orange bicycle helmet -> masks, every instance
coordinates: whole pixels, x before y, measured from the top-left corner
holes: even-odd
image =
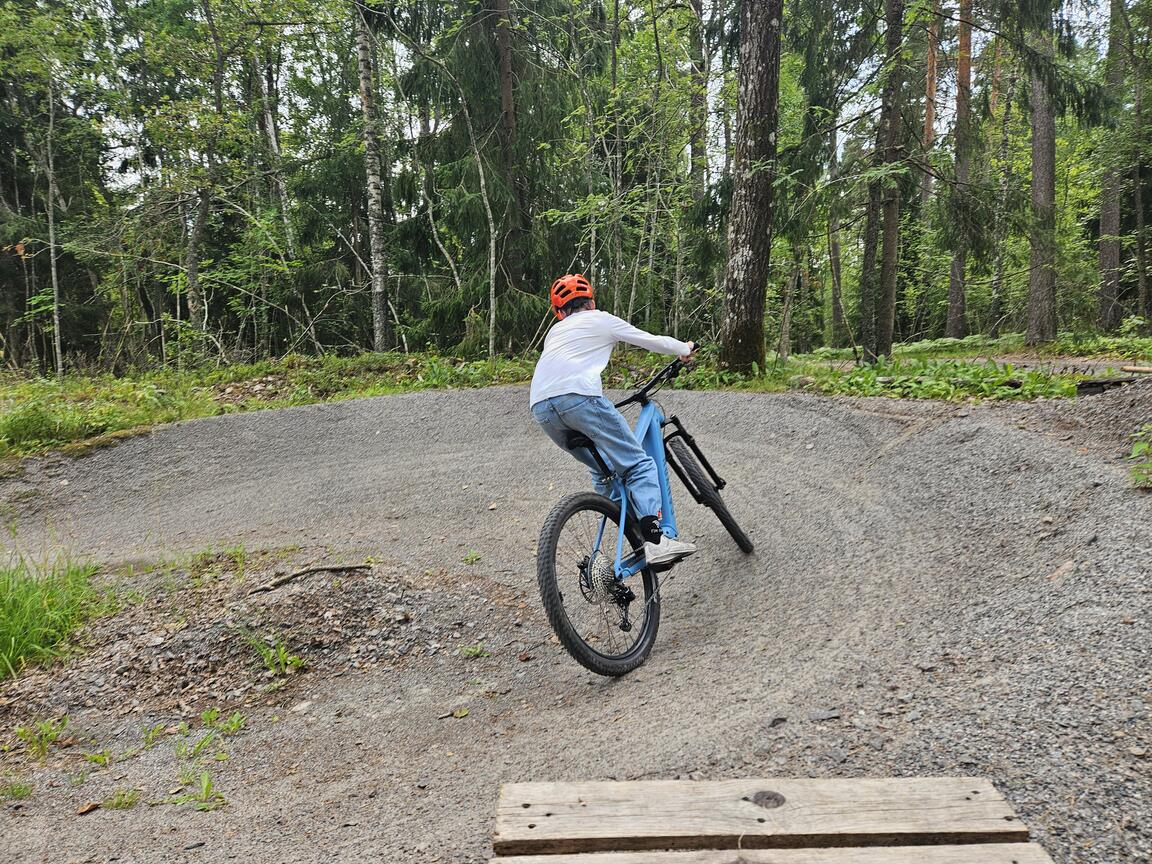
[[[568,274],[557,279],[552,285],[550,291],[551,304],[558,315],[560,309],[574,299],[583,298],[594,299],[593,289],[586,277],[580,274]]]

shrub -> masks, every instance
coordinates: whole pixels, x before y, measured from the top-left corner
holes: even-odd
[[[91,579],[97,569],[90,565],[63,564],[35,570],[18,561],[0,567],[0,679],[16,676],[26,664],[45,661],[58,656],[65,642],[84,621],[105,609],[109,601],[106,595],[94,588]]]
[[[841,395],[955,400],[972,398],[983,399],[1030,399],[1040,397],[1064,397],[1076,395],[1073,379],[1034,371],[1021,372],[1009,364],[986,363],[980,364],[961,361],[906,361],[894,360],[848,369],[823,369],[816,373],[812,384],[823,393]]]

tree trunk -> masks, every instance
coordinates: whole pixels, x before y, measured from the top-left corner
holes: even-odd
[[[201,247],[210,217],[216,177],[216,152],[218,131],[212,130],[209,135],[205,156],[206,181],[197,192],[198,202],[192,229],[189,234],[185,258],[185,266],[188,297],[189,324],[203,332],[207,332],[207,309],[199,278]],[[223,92],[225,68],[225,55],[210,0],[201,0],[201,7],[210,31],[214,54],[212,89],[214,110],[222,126],[223,119]]]
[[[53,291],[53,343],[56,374],[58,378],[62,377],[64,372],[62,349],[60,308],[61,304],[57,260],[57,251],[55,221],[56,198],[58,193],[54,159],[55,99],[51,77],[49,77],[48,94],[49,119],[46,146],[46,154],[48,181],[47,214],[49,235],[50,269]]]
[[[811,330],[809,318],[809,313],[811,306],[811,250],[805,246],[800,264],[798,290],[798,295],[794,304],[801,312],[801,324],[796,337],[793,341],[798,353],[805,354],[811,350]],[[822,295],[820,299],[822,305]]]
[[[1026,344],[1032,345],[1055,340],[1057,329],[1055,282],[1055,127],[1051,97],[1047,83],[1042,76],[1034,72],[1032,76],[1032,166],[1031,194],[1032,215],[1028,311],[1026,333]],[[1039,50],[1049,57],[1052,52],[1052,34],[1049,26],[1039,37]]]
[[[878,358],[875,351],[877,298],[879,294],[877,259],[880,231],[879,227],[881,207],[881,188],[878,180],[868,183],[865,213],[865,224],[862,242],[862,256],[858,295],[859,340],[863,350],[865,362],[873,362]]]
[[[1002,71],[1002,42],[1001,37],[997,36],[994,43],[995,47],[988,102],[988,116],[994,116],[998,109],[1000,94],[1000,86]]]
[[[929,161],[935,139],[936,102],[938,89],[937,70],[937,62],[940,22],[938,5],[934,4],[930,11],[931,17],[927,30],[925,107],[922,145],[925,160]],[[930,197],[933,183],[933,176],[930,170],[925,170],[921,179],[920,197],[922,209],[926,207]]]
[[[1139,295],[1140,299],[1140,313],[1146,322],[1152,322],[1152,295],[1148,271],[1145,241],[1145,214],[1144,207],[1142,162],[1139,149],[1135,155],[1133,171],[1134,187],[1134,204],[1136,227],[1136,253]],[[1135,124],[1134,135],[1138,149],[1143,147],[1143,132],[1142,87],[1135,87]],[[1152,324],[1145,325],[1152,333]],[[1143,69],[1134,70],[1140,74]]]
[[[386,252],[385,220],[381,172],[380,147],[373,74],[374,40],[365,19],[363,7],[358,4],[353,7],[358,61],[359,87],[365,149],[365,168],[369,203],[368,214],[371,267],[371,303],[373,323],[373,349],[378,352],[387,351],[391,345],[391,326],[388,311],[388,275]]]
[[[891,353],[894,327],[899,257],[900,183],[895,175],[870,183],[869,194],[868,220],[865,231],[865,268],[868,262],[868,244],[871,240],[873,261],[875,254],[876,234],[881,234],[880,270],[878,284],[872,272],[866,292],[862,275],[862,306],[867,292],[874,303],[872,315],[863,315],[862,330],[867,327],[872,338],[864,340],[866,359],[871,361]],[[878,130],[877,157],[881,165],[894,166],[901,160],[901,96],[903,85],[903,62],[900,55],[903,38],[904,0],[885,0],[885,56],[892,65],[882,92],[881,117]],[[877,229],[878,220],[883,229]]]
[[[285,243],[289,258],[296,259],[296,250],[294,236],[289,216],[288,196],[282,170],[282,158],[278,132],[269,84],[265,79],[265,72],[255,53],[251,60],[252,74],[258,89],[257,94],[260,100],[261,112],[261,122],[269,150],[270,172],[271,185],[277,200],[285,236]]]
[[[838,136],[834,128],[829,137],[829,175],[832,186],[832,195],[829,207],[827,226],[828,234],[827,238],[830,274],[832,286],[831,295],[831,345],[838,348],[843,344],[846,330],[843,303],[840,232],[841,225],[840,206],[840,197],[835,185],[839,179]]]
[[[951,262],[947,317],[945,335],[952,338],[962,338],[967,335],[966,316],[966,269],[970,212],[968,205],[971,144],[971,55],[972,33],[972,0],[959,0],[959,33],[955,135],[955,152],[956,195],[960,204],[959,211],[961,224]]]
[[[493,35],[497,50],[497,78],[499,85],[501,110],[499,137],[504,167],[505,180],[510,197],[509,224],[506,240],[506,253],[501,260],[512,287],[520,288],[523,281],[523,269],[527,258],[522,247],[522,237],[525,227],[526,197],[517,154],[517,112],[515,100],[512,55],[510,0],[493,0],[492,7]]]
[[[1121,240],[1120,236],[1121,216],[1121,189],[1124,170],[1114,163],[1105,172],[1100,196],[1101,204],[1099,250],[1101,281],[1098,298],[1099,326],[1104,331],[1114,330],[1122,320],[1122,309],[1120,301]],[[1111,15],[1106,70],[1106,84],[1110,94],[1118,94],[1123,86],[1125,75],[1122,40],[1123,0],[1111,0]]]
[[[796,293],[796,288],[799,277],[799,263],[794,260],[792,270],[786,282],[781,302],[782,308],[780,333],[777,351],[777,359],[782,362],[787,362],[791,354],[791,325]]]
[[[703,0],[689,0],[693,16],[688,35],[689,59],[691,64],[690,123],[690,171],[692,194],[696,201],[702,200],[707,192],[707,132],[708,116],[707,95],[709,64],[705,50]]]
[[[744,373],[764,368],[764,306],[769,273],[773,220],[773,186],[777,141],[777,117],[783,0],[740,0],[739,86],[732,200],[728,231],[729,259],[724,288],[724,310],[721,336],[723,361],[732,369]]]
[[[622,249],[621,232],[623,141],[622,125],[619,106],[618,81],[619,50],[621,26],[620,0],[614,0],[614,4],[611,49],[611,88],[613,127],[612,145],[610,149],[610,172],[613,190],[612,224],[613,238],[612,282],[613,304],[613,314],[620,315],[620,276],[622,272]]]
[[[200,251],[211,209],[211,189],[204,187],[198,191],[198,201],[191,229],[188,236],[185,258],[185,270],[187,285],[187,305],[190,325],[204,332],[207,328],[207,312],[199,278]]]
[[[1143,177],[1138,163],[1133,170],[1134,180],[1134,203],[1136,227],[1136,251],[1138,284],[1140,299],[1140,314],[1147,321],[1152,320],[1152,294],[1148,272],[1146,248],[1145,243],[1145,225],[1143,191]]]
[[[881,276],[881,292],[877,307],[876,356],[887,356],[891,354],[894,334],[899,260],[900,194],[899,184],[893,179],[882,200],[883,225]]]
[[[1003,283],[1005,252],[1005,215],[1008,205],[1008,194],[1012,183],[1013,173],[1009,157],[1010,135],[1010,121],[1017,83],[1017,73],[1013,67],[1006,90],[1004,110],[1002,119],[998,163],[1001,167],[1001,172],[993,230],[993,241],[995,245],[995,261],[990,303],[989,325],[989,336],[998,337],[1003,315]]]

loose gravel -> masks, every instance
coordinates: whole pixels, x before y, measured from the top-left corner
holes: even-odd
[[[83,664],[104,662],[120,633],[114,625],[61,673],[0,687],[0,709],[12,724],[35,712],[68,711],[77,746],[53,750],[46,766],[27,765],[19,748],[0,758],[0,768],[34,783],[32,797],[5,805],[0,818],[0,861],[166,862],[244,858],[254,863],[344,861],[486,861],[497,787],[505,781],[586,779],[958,775],[992,778],[1056,862],[1137,862],[1152,859],[1152,732],[1149,670],[1152,552],[1152,498],[1131,487],[1122,457],[1123,434],[1152,406],[1148,388],[1090,398],[1114,401],[985,406],[724,393],[671,393],[664,406],[684,419],[730,484],[725,498],[758,545],[755,556],[743,557],[712,516],[681,496],[681,522],[702,550],[667,583],[661,632],[648,663],[618,682],[595,678],[567,658],[551,638],[534,590],[533,545],[545,512],[562,493],[584,486],[580,467],[532,428],[523,388],[483,391],[415,394],[177,424],[78,461],[38,459],[0,488],[19,530],[13,544],[30,553],[71,552],[109,562],[176,557],[207,546],[286,549],[292,565],[372,560],[351,593],[327,575],[248,597],[236,584],[179,612],[190,585],[167,586],[164,633],[196,661],[194,633],[209,633],[237,602],[302,640],[334,636],[320,624],[327,609],[359,608],[346,639],[316,646],[316,666],[273,691],[261,691],[258,668],[222,661],[215,696],[246,714],[246,725],[209,770],[228,805],[207,813],[166,801],[183,763],[169,739],[72,785],[84,747],[131,751],[151,723],[196,725],[211,691],[181,706],[166,677],[160,693],[125,691],[118,665],[78,685]],[[122,787],[140,787],[143,802],[131,810],[76,811]],[[150,650],[138,607],[121,618],[132,655]],[[387,624],[400,602],[411,620]]]

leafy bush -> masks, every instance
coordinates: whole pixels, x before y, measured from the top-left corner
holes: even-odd
[[[1152,361],[1152,337],[1142,337],[1134,335],[1115,335],[1059,333],[1056,341],[1042,346],[1038,349],[1041,353],[1068,356],[1112,357],[1122,359],[1145,361]]]
[[[1075,395],[1075,384],[1072,378],[1033,371],[1023,372],[1008,364],[989,363],[981,364],[962,361],[912,361],[892,360],[846,370],[829,368],[816,371],[812,386],[826,394],[904,398],[925,398],[951,400],[970,399],[1030,399],[1040,397],[1065,397]]]
[[[1133,463],[1130,468],[1130,474],[1135,484],[1138,488],[1152,489],[1152,424],[1145,426],[1136,436],[1129,458]]]
[[[95,566],[64,564],[35,571],[21,562],[0,566],[0,680],[15,676],[29,663],[43,662],[57,656],[66,641],[87,619],[107,609],[111,600],[93,586],[91,579],[96,570]]]

